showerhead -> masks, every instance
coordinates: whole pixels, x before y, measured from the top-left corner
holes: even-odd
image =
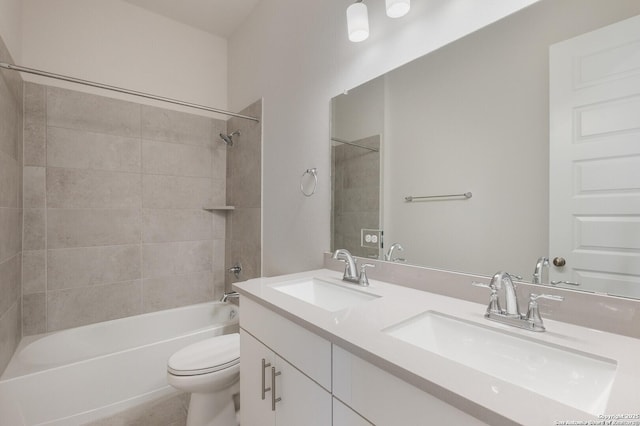
[[[219,134],[220,138],[229,146],[233,146],[233,136],[238,136],[240,135],[240,131],[238,130],[226,135],[222,133]]]

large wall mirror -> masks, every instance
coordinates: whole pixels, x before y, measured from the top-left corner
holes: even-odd
[[[575,86],[572,71],[560,70],[571,77],[565,82],[550,70],[550,47],[640,15],[640,3],[636,0],[543,0],[442,48],[332,99],[332,250],[345,247],[358,256],[384,259],[393,243],[399,243],[403,250],[395,250],[386,260],[489,276],[502,269],[531,282],[538,258],[549,258],[549,267],[543,269],[542,283],[640,299],[640,100],[640,88],[632,86],[640,80],[640,40],[601,48],[598,41],[585,41],[589,51],[581,56],[583,85],[577,89],[611,94],[613,90],[623,90],[606,101],[594,98],[589,105],[572,107],[567,95],[550,92],[550,85]],[[564,126],[569,129],[566,139],[578,146],[601,146],[599,157],[583,157],[568,163],[557,162],[552,140],[561,139]],[[559,50],[556,68],[575,64],[572,50]],[[384,248],[376,249],[367,230],[383,230]],[[559,204],[571,208],[569,222],[555,219]],[[574,254],[565,252],[554,241],[558,235],[569,241]],[[607,67],[616,58],[623,58],[623,69]],[[584,199],[593,209],[582,213]],[[615,88],[597,85],[612,83]]]

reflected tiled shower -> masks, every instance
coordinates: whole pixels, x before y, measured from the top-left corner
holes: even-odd
[[[332,146],[332,192],[331,245],[332,249],[345,248],[355,256],[377,258],[379,253],[377,249],[361,247],[361,229],[380,229],[380,136],[376,135],[353,142],[366,147],[378,149],[377,152],[346,144]]]

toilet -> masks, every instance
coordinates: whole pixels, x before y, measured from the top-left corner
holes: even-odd
[[[233,395],[239,392],[240,350],[240,342],[238,333],[214,337],[192,344],[174,353],[168,360],[167,371],[168,382],[171,386],[191,394],[187,418],[187,426],[238,426],[236,416]]]

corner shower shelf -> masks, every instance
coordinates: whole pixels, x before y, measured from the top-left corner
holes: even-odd
[[[218,211],[230,211],[235,210],[235,206],[207,206],[202,208],[204,209],[202,210],[211,211],[209,212]]]

